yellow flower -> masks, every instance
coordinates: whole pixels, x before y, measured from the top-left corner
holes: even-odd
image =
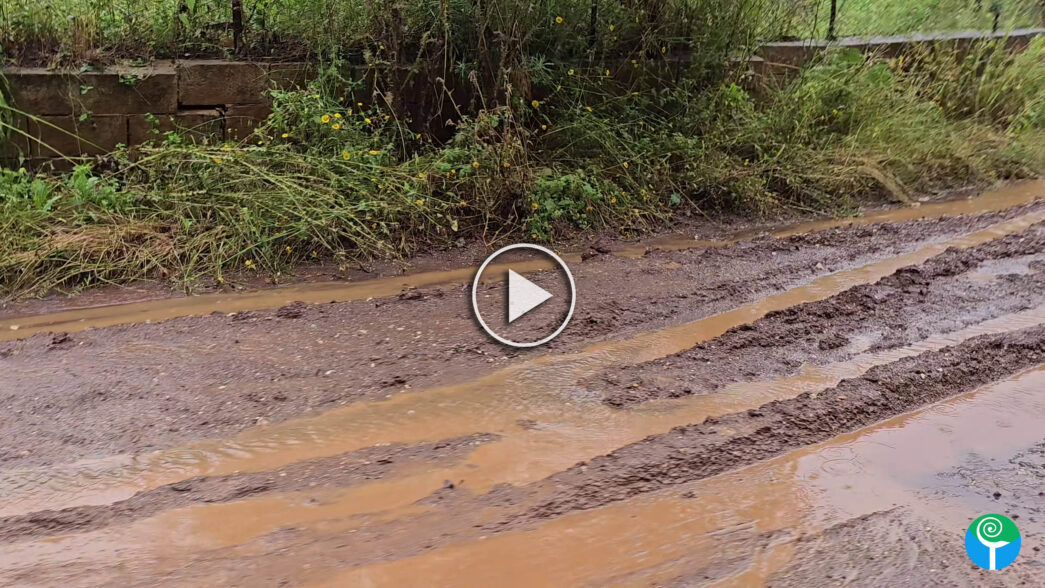
[[[317,251],[313,250],[312,252],[311,250],[311,256],[314,258],[318,256]]]
[[[457,174],[457,170],[456,169],[453,169],[449,171],[451,175],[455,175]]]
[[[388,121],[390,119],[390,115],[385,115],[384,118],[384,120]]]
[[[569,69],[567,73],[567,74],[571,76],[574,75],[574,71],[573,69]]]
[[[611,204],[616,204],[617,202],[617,198],[612,196],[610,200]]]
[[[289,137],[289,133],[284,133],[280,136],[285,139]]]
[[[661,49],[661,53],[664,54],[665,54],[667,50],[666,46],[662,46]]]
[[[476,169],[478,169],[480,166],[479,162],[475,161],[472,162],[472,167]]]
[[[546,124],[542,124],[541,127],[542,130],[547,130],[547,126]]]
[[[363,103],[361,102],[357,102],[357,106],[360,107],[364,106],[363,105]]]
[[[416,199],[418,200],[415,200],[415,204],[419,206],[423,206],[424,205],[424,201],[420,199]]]
[[[608,69],[606,69],[605,72],[605,76],[609,77],[611,74],[610,70]]]
[[[292,249],[289,245],[285,247],[285,251],[289,254],[292,253]]]
[[[535,233],[531,233],[531,238],[536,239],[538,238],[538,235]]]
[[[562,24],[563,23],[563,19],[561,16],[557,16],[554,21],[558,24]]]
[[[321,122],[325,124],[330,122],[330,116],[326,114],[325,114],[321,116]]]
[[[586,106],[585,109],[589,112],[593,112],[593,111],[592,107],[588,106]]]
[[[342,118],[342,115],[339,113],[335,113],[333,116],[338,119]]]
[[[335,123],[330,127],[334,130],[339,130],[341,129],[341,125],[339,123]]]
[[[248,259],[248,260],[245,261],[245,266],[248,268],[252,268],[255,266],[254,265],[253,261]]]
[[[510,168],[511,166],[512,165],[508,162],[506,161],[502,163],[502,166],[505,168]]]
[[[626,169],[630,168],[629,167],[629,163],[627,162],[623,162],[623,167]]]
[[[259,146],[264,144],[264,141],[263,140],[259,140],[257,143]]]
[[[608,26],[610,32],[613,32],[615,30],[615,26],[611,24],[611,25]]]
[[[459,202],[460,206],[467,206],[468,204],[469,203],[465,200],[462,200]]]
[[[222,158],[218,157],[213,157],[212,159],[214,163],[219,164],[220,164],[223,162]]]
[[[533,204],[532,202],[532,208],[533,210],[537,210],[538,209],[538,205],[535,201]]]
[[[379,155],[381,152],[377,150],[370,150],[368,151],[369,155]]]
[[[350,152],[346,150],[347,151],[343,151],[342,156],[343,160],[348,160],[352,157],[351,156]]]
[[[531,104],[533,108],[537,108],[540,106],[540,102],[537,100],[535,99],[531,101]]]
[[[421,139],[422,138],[422,134],[421,133],[417,133],[415,138],[417,139]]]
[[[365,119],[364,117],[364,122],[369,125],[370,124],[372,124],[372,120],[368,117],[366,117]]]
[[[418,173],[418,178],[423,179],[427,176],[423,173]]]

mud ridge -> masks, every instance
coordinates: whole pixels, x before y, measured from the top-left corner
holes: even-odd
[[[1025,231],[969,249],[950,249],[922,264],[906,267],[872,284],[857,286],[830,298],[769,313],[757,321],[731,329],[719,337],[688,350],[639,366],[606,371],[588,380],[587,387],[600,391],[606,404],[617,407],[627,407],[651,400],[710,393],[727,383],[796,373],[803,364],[844,361],[863,351],[879,351],[911,344],[935,333],[948,332],[1010,312],[1024,310],[1045,302],[1045,273],[1036,269],[1045,258],[1045,224],[1039,224]],[[1025,273],[1011,271],[987,280],[972,280],[970,274],[984,263],[1018,259],[1025,264]]]
[[[199,504],[228,502],[271,493],[285,493],[334,487],[342,488],[380,479],[431,463],[438,463],[445,466],[462,458],[477,445],[496,440],[499,436],[491,434],[476,434],[432,443],[372,447],[335,456],[299,462],[280,468],[263,472],[212,477],[198,477],[159,487],[109,505],[76,507],[58,510],[49,510],[0,518],[0,544],[34,537],[75,532],[83,532],[145,518],[164,511]]]
[[[457,286],[424,289],[418,299],[387,298],[288,307],[284,309],[193,317],[83,331],[60,337],[42,334],[0,344],[0,404],[13,418],[0,420],[0,464],[6,468],[45,466],[88,458],[132,453],[179,445],[196,439],[229,437],[262,421],[274,423],[358,401],[388,398],[403,391],[476,378],[541,353],[573,350],[609,337],[620,338],[717,314],[829,273],[897,255],[1042,208],[1041,202],[980,215],[840,227],[782,238],[764,236],[723,247],[652,251],[638,259],[601,255],[573,267],[578,289],[578,310],[568,328],[547,348],[530,352],[511,352],[482,334],[473,321],[467,295]]]
[[[593,508],[670,486],[708,477],[782,454],[793,448],[813,444],[893,416],[962,393],[1045,362],[1045,325],[1004,334],[976,337],[956,346],[904,359],[869,370],[863,377],[845,380],[832,389],[816,393],[806,393],[789,400],[771,402],[759,408],[673,429],[575,466],[540,483],[536,495],[550,490],[552,495],[524,513],[492,525],[493,530],[559,516],[569,512]]]

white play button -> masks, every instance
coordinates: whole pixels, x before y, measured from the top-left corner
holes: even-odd
[[[576,289],[572,274],[561,258],[549,249],[538,245],[520,243],[503,247],[488,257],[478,269],[471,287],[472,307],[478,322],[489,335],[503,344],[515,347],[535,347],[548,342],[562,332],[572,317],[575,306]],[[485,285],[481,296],[478,289],[481,283]],[[536,272],[528,278],[521,274]],[[511,253],[494,262],[502,255]],[[531,278],[542,285],[537,285]]]
[[[511,323],[524,314],[535,308],[551,298],[552,294],[530,281],[513,270],[508,269],[508,322]]]

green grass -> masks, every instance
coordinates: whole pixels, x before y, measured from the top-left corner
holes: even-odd
[[[629,234],[669,222],[680,210],[708,214],[729,211],[761,216],[788,209],[845,214],[859,198],[897,191],[926,191],[1038,175],[1045,169],[1045,47],[1039,39],[1024,53],[1008,55],[998,43],[981,43],[966,55],[943,49],[912,54],[891,62],[869,61],[855,52],[832,52],[811,65],[791,84],[755,99],[744,89],[748,82],[729,60],[787,24],[779,4],[761,0],[688,0],[667,3],[601,4],[594,44],[587,39],[589,5],[573,2],[407,3],[351,5],[335,0],[320,4],[274,0],[264,10],[293,6],[297,11],[279,13],[298,34],[266,17],[264,30],[252,19],[249,39],[278,30],[279,43],[325,48],[319,78],[306,90],[274,93],[274,113],[254,135],[239,143],[215,144],[172,133],[152,145],[114,153],[67,174],[31,174],[21,170],[0,170],[0,296],[24,296],[144,278],[167,280],[184,289],[227,280],[246,271],[282,280],[297,264],[331,259],[346,267],[374,256],[396,256],[472,238],[554,241],[589,229],[613,228]],[[115,51],[121,0],[91,4],[93,21],[55,20],[88,31],[86,47]],[[429,95],[449,101],[450,133],[424,123],[433,111],[415,112],[403,98],[418,92],[400,77],[405,70]],[[162,33],[163,19],[138,15],[148,26],[120,42],[161,53],[164,42],[181,43],[187,31]],[[353,62],[365,62],[380,93],[370,93],[348,73]],[[667,57],[685,48],[696,57],[683,67]],[[54,37],[74,55],[75,34]],[[5,131],[10,108],[0,101],[0,133]],[[442,79],[459,90],[436,97]],[[201,44],[208,34],[201,28],[189,38]],[[162,3],[144,5],[147,12],[171,7]]]
[[[718,0],[678,0],[628,3],[600,2],[594,32],[590,27],[591,1],[557,0],[536,3],[501,0],[479,3],[454,0],[264,0],[244,3],[243,30],[239,54],[258,56],[302,57],[338,51],[362,61],[370,57],[410,61],[424,55],[449,59],[451,63],[477,59],[486,31],[519,36],[528,55],[553,55],[558,59],[586,56],[592,31],[599,51],[615,51],[624,46],[625,54],[651,40],[682,48],[704,36],[733,35],[738,21],[761,39],[824,37],[827,28],[829,0],[743,0],[735,3]],[[232,53],[232,0],[49,0],[0,0],[0,57],[29,62],[78,64],[116,59],[166,57],[198,53],[213,55]],[[840,36],[976,29],[989,31],[995,19],[990,7],[999,6],[1001,29],[1041,25],[1044,10],[1037,0],[839,0],[838,32]],[[754,38],[736,38],[743,43]]]
[[[635,81],[624,84],[597,68],[547,66],[534,74],[535,81],[553,89],[538,101],[488,108],[462,119],[452,140],[442,143],[408,129],[393,110],[374,106],[363,110],[350,99],[352,88],[333,65],[308,91],[276,93],[274,115],[248,142],[219,145],[193,144],[177,136],[136,153],[113,153],[103,173],[84,164],[71,175],[44,176],[9,170],[0,175],[0,281],[6,294],[25,295],[139,278],[168,279],[188,289],[201,282],[218,283],[243,272],[284,277],[297,263],[334,259],[344,265],[373,256],[395,256],[465,238],[554,240],[586,229],[612,227],[629,232],[668,222],[680,209],[768,214],[787,209],[841,213],[853,209],[854,197],[885,193],[893,185],[920,192],[1040,174],[1045,167],[1045,46],[1041,41],[1014,57],[988,43],[967,57],[935,51],[891,62],[869,62],[855,52],[834,53],[807,70],[790,86],[757,103],[730,77],[713,83],[687,76],[669,87]]]

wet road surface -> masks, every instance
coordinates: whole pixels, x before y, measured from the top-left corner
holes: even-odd
[[[530,352],[504,348],[486,338],[472,320],[464,289],[474,267],[361,282],[307,284],[239,294],[219,294],[0,317],[0,583],[12,585],[367,585],[760,585],[1039,584],[1045,580],[1042,534],[1045,511],[1045,182],[1030,182],[969,199],[870,213],[858,218],[749,231],[716,242],[679,238],[566,255],[578,285],[578,313],[561,338]],[[972,569],[961,542],[968,521],[987,511],[1015,516],[1025,541],[1018,561],[1000,573]],[[546,266],[511,266],[539,282]]]

